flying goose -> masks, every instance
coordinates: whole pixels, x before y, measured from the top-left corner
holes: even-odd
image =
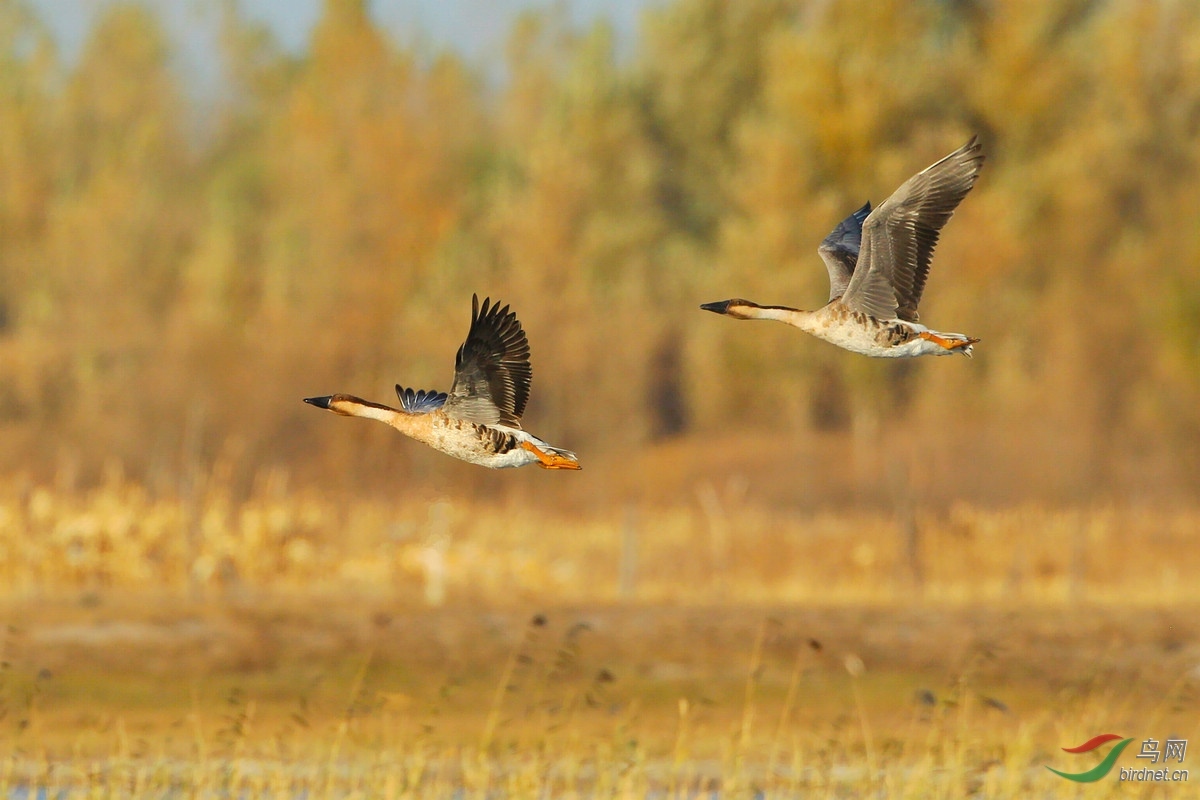
[[[519,467],[535,463],[546,469],[581,469],[575,453],[552,446],[522,429],[520,421],[528,399],[532,376],[529,345],[522,327],[508,305],[490,304],[490,297],[480,306],[477,295],[473,295],[471,325],[466,339],[457,352],[454,380],[449,394],[395,386],[401,407],[396,409],[345,394],[308,398],[304,402],[342,415],[363,417],[384,422],[406,435],[461,460],[491,468]]]
[[[931,330],[919,323],[918,308],[939,233],[974,184],[984,158],[975,136],[967,144],[909,179],[873,212],[869,202],[842,221],[818,248],[830,276],[830,301],[815,312],[780,306],[760,306],[741,298],[704,304],[700,308],[739,319],[770,319],[784,322],[842,348],[868,356],[897,358],[959,353],[970,358],[977,338]]]

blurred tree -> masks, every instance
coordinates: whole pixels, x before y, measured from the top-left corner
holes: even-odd
[[[169,69],[167,43],[157,20],[141,5],[117,4],[106,9],[91,36],[66,90],[63,116],[62,169],[50,243],[64,303],[58,325],[83,326],[97,338],[135,337],[139,326],[154,324],[170,303],[178,275],[178,259],[185,246],[190,222],[184,199],[188,160],[180,125],[183,108],[175,80]],[[95,297],[112,297],[112,303],[95,304]]]
[[[641,61],[639,97],[648,134],[654,144],[659,162],[656,174],[657,198],[673,227],[708,242],[713,239],[719,223],[731,209],[726,186],[737,164],[736,130],[746,115],[755,111],[767,72],[765,46],[773,32],[784,26],[795,13],[796,3],[782,0],[730,3],[723,0],[683,0],[646,13],[646,49]]]
[[[81,441],[103,458],[136,459],[147,443],[141,430],[158,404],[148,370],[165,356],[159,345],[178,286],[179,267],[195,229],[191,156],[182,132],[186,108],[170,68],[167,42],[155,16],[140,4],[112,4],[103,10],[57,103],[53,146],[54,192],[50,200],[40,268],[51,302],[33,334],[42,349],[40,408],[55,422],[51,432],[69,455]]]
[[[346,336],[363,342],[383,340],[436,249],[456,224],[465,185],[464,149],[473,131],[460,129],[463,99],[446,96],[467,86],[447,75],[454,67],[441,63],[429,74],[408,54],[393,52],[367,16],[363,0],[329,0],[313,35],[311,54],[271,132],[268,166],[273,214],[268,226],[263,298],[267,313],[318,327],[337,321]]]
[[[510,484],[401,448],[377,426],[332,426],[296,402],[304,394],[343,388],[371,395],[398,379],[443,388],[472,290],[513,303],[531,337],[537,376],[529,427],[587,453],[638,447],[658,437],[759,429],[852,458],[863,476],[905,459],[950,481],[980,469],[1027,490],[1076,499],[1124,486],[1193,486],[1200,475],[1200,232],[1188,223],[1200,210],[1200,7],[1188,0],[1015,0],[1005,3],[880,0],[677,0],[650,10],[633,59],[619,59],[610,28],[573,29],[563,8],[523,14],[509,38],[507,82],[491,97],[458,58],[398,47],[374,27],[363,0],[328,0],[306,50],[286,54],[230,0],[220,0],[226,83],[207,136],[190,136],[197,111],[172,74],[168,41],[144,3],[106,3],[75,69],[63,68],[36,17],[17,0],[0,0],[0,371],[0,433],[10,462],[77,463],[93,474],[110,457],[151,473],[205,472],[250,486],[260,466],[322,456],[351,485],[410,476],[414,485],[453,473],[455,484],[493,493]],[[981,134],[988,158],[982,179],[941,239],[923,315],[985,338],[975,363],[940,360],[901,365],[867,360],[799,338],[784,326],[732,327],[698,314],[696,303],[736,295],[815,308],[826,300],[826,277],[815,246],[838,221],[868,198],[876,202],[973,133]]]
[[[54,49],[46,32],[23,3],[6,0],[0,3],[0,335],[11,333],[17,312],[28,321],[46,314],[51,297],[33,264],[46,229],[48,209],[54,183],[52,129],[53,89],[60,76]]]
[[[511,87],[501,107],[505,171],[496,175],[489,226],[506,281],[525,302],[522,313],[529,327],[557,330],[554,338],[535,341],[538,364],[555,364],[555,380],[541,384],[538,403],[553,409],[547,421],[557,435],[570,435],[586,416],[586,426],[607,425],[621,438],[645,434],[647,363],[643,353],[647,339],[653,340],[660,312],[654,307],[663,251],[668,245],[669,230],[655,191],[656,166],[632,83],[616,64],[611,30],[603,23],[576,40],[555,17],[529,13],[519,22],[510,51]],[[612,372],[598,367],[615,352],[635,353],[636,369]]]
[[[220,42],[226,88],[218,102],[213,142],[203,155],[201,170],[205,195],[203,228],[185,266],[181,309],[185,315],[184,324],[213,332],[239,328],[239,323],[253,313],[260,297],[264,249],[262,221],[270,213],[267,165],[269,122],[278,115],[293,82],[297,64],[280,50],[266,27],[243,19],[234,0],[223,0],[220,6]]]

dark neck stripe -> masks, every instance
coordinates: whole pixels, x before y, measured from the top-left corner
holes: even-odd
[[[345,396],[343,399],[348,402],[363,406],[390,411],[394,411],[397,410],[382,404],[376,403],[352,396]]]

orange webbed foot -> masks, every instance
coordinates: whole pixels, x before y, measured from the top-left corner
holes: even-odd
[[[556,453],[543,451],[529,442],[521,442],[520,446],[532,453],[538,458],[538,466],[545,469],[558,469],[579,470],[581,468],[577,461],[571,459]]]
[[[919,332],[919,337],[933,342],[948,350],[954,350],[964,348],[968,348],[981,340],[977,338],[967,337],[964,339],[951,339],[926,331]]]

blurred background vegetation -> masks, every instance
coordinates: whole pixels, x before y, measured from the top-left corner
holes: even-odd
[[[306,46],[284,45],[233,0],[196,0],[219,19],[219,91],[203,97],[179,70],[165,3],[101,2],[81,51],[61,46],[34,2],[0,0],[0,753],[0,796],[92,796],[104,785],[130,797],[178,795],[182,786],[248,796],[426,796],[439,793],[647,795],[796,796],[1053,796],[1075,790],[1045,771],[1066,746],[1113,728],[1141,737],[1187,734],[1198,716],[1200,468],[1200,4],[1185,0],[669,0],[649,5],[632,44],[604,23],[581,28],[563,5],[513,20],[503,69],[388,34],[361,0],[326,0]],[[975,135],[988,153],[982,177],[943,234],[921,312],[932,326],[982,337],[975,359],[867,360],[778,325],[736,324],[699,311],[699,303],[733,297],[814,309],[826,300],[827,278],[815,246],[842,219]],[[526,427],[581,456],[582,473],[482,469],[442,456],[379,425],[314,411],[300,398],[340,391],[387,403],[393,384],[447,390],[474,292],[513,304],[530,337],[535,375]]]
[[[969,1],[676,0],[646,11],[633,52],[621,54],[607,24],[577,30],[560,10],[525,13],[509,33],[505,79],[497,86],[454,54],[410,51],[377,28],[360,0],[327,0],[306,49],[289,53],[231,3],[220,5],[224,90],[212,106],[196,104],[170,64],[171,46],[152,7],[105,4],[78,59],[64,59],[29,4],[5,0],[0,8],[0,470],[17,488],[52,481],[64,491],[97,486],[114,472],[160,496],[193,495],[216,480],[237,498],[270,478],[355,496],[438,491],[594,509],[614,503],[693,502],[697,483],[745,481],[750,499],[790,508],[893,503],[898,492],[918,503],[1186,501],[1200,483],[1200,7],[1184,0]],[[895,364],[856,358],[779,326],[735,326],[697,311],[697,303],[734,296],[812,308],[824,303],[826,278],[815,245],[851,209],[875,201],[976,132],[989,156],[982,178],[943,235],[923,311],[932,324],[982,337],[977,359]],[[526,427],[582,455],[582,475],[486,474],[406,442],[384,428],[314,413],[299,398],[341,390],[386,402],[393,383],[446,389],[474,292],[504,299],[518,311],[532,342],[535,382]]]

